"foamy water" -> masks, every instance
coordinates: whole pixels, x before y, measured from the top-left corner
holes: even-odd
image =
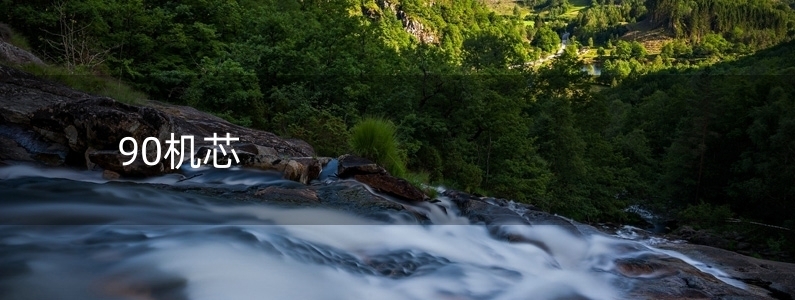
[[[560,226],[509,225],[494,227],[468,224],[448,198],[412,207],[438,225],[423,225],[397,215],[387,222],[321,207],[290,208],[230,202],[225,195],[196,195],[155,185],[193,185],[234,190],[285,183],[270,172],[243,170],[210,171],[189,180],[175,174],[141,181],[108,182],[95,172],[43,169],[27,166],[0,167],[0,247],[0,292],[4,299],[555,299],[580,297],[590,299],[622,299],[629,287],[615,270],[615,259],[639,257],[650,253],[676,257],[731,284],[742,286],[720,271],[673,251],[657,249],[647,243],[595,233],[579,233]],[[523,242],[509,242],[494,235],[520,236]],[[512,203],[512,209],[523,210],[521,206]]]

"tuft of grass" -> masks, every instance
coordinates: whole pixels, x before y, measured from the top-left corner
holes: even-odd
[[[16,66],[22,70],[37,76],[45,78],[65,85],[71,88],[88,93],[112,98],[120,102],[128,104],[141,104],[143,100],[147,99],[146,94],[135,90],[131,87],[113,78],[99,76],[87,71],[79,70],[70,70],[64,67],[51,65],[39,65],[30,63]]]
[[[383,166],[391,175],[399,177],[403,177],[406,172],[405,164],[399,152],[395,126],[391,121],[375,118],[367,118],[358,123],[351,129],[350,144],[351,148],[355,154],[373,161]]]

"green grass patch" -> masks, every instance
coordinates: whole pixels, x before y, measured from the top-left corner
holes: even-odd
[[[530,7],[524,5],[512,0],[484,0],[483,3],[493,11],[498,14],[503,15],[513,15],[514,6],[518,7],[518,8],[522,17],[533,13],[533,9]]]
[[[563,17],[568,19],[572,19],[576,18],[579,12],[584,9],[588,8],[590,5],[590,0],[569,0],[570,5],[571,5],[566,12],[562,15]]]
[[[31,48],[27,40],[23,36],[13,33],[12,33],[8,42],[13,45],[26,51],[30,52]]]
[[[91,94],[113,98],[118,101],[129,104],[142,104],[143,100],[147,99],[146,94],[135,90],[121,81],[108,77],[99,76],[86,71],[77,70],[71,71],[64,67],[49,65],[39,65],[30,63],[17,66],[13,66],[31,74],[51,80],[60,83],[76,90],[82,91]]]
[[[404,161],[398,149],[398,142],[396,136],[396,126],[390,121],[384,119],[372,118],[367,118],[355,125],[351,130],[350,146],[354,153],[359,156],[369,159],[383,166],[392,176],[402,177],[406,174],[406,169]]]
[[[412,172],[410,171],[405,174],[404,178],[410,183],[422,191],[432,199],[438,197],[438,192],[435,188],[431,186],[429,178],[430,178],[429,172]]]
[[[592,48],[587,50],[579,56],[581,57],[579,58],[586,60],[593,59],[599,56],[597,54],[597,49],[594,49]]]

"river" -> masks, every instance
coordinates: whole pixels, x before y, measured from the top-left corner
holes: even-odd
[[[283,180],[278,173],[242,169],[220,170],[205,169],[182,175],[177,174],[135,181],[108,181],[96,172],[14,165],[0,168],[0,293],[3,299],[528,299],[621,299],[632,286],[615,272],[614,260],[654,254],[676,257],[732,285],[742,286],[719,271],[675,252],[656,249],[652,240],[633,240],[596,232],[577,234],[558,226],[503,225],[493,228],[464,219],[446,197],[440,197],[435,206],[416,205],[411,208],[430,219],[424,221],[394,212],[376,219],[342,210],[313,207],[270,206],[254,201],[233,201],[231,196],[242,191],[266,187],[299,188],[299,184]],[[513,243],[494,237],[494,228],[535,242]],[[321,189],[341,185],[333,177],[314,183]]]

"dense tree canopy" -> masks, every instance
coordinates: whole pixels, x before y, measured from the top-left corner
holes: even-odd
[[[768,47],[788,38],[789,33],[795,28],[793,14],[784,4],[778,1],[761,0],[653,0],[650,3],[650,17],[653,22],[663,25],[673,30],[677,36],[686,36],[695,41],[699,41],[705,38],[711,33],[728,34],[732,35],[733,41],[758,47]]]

